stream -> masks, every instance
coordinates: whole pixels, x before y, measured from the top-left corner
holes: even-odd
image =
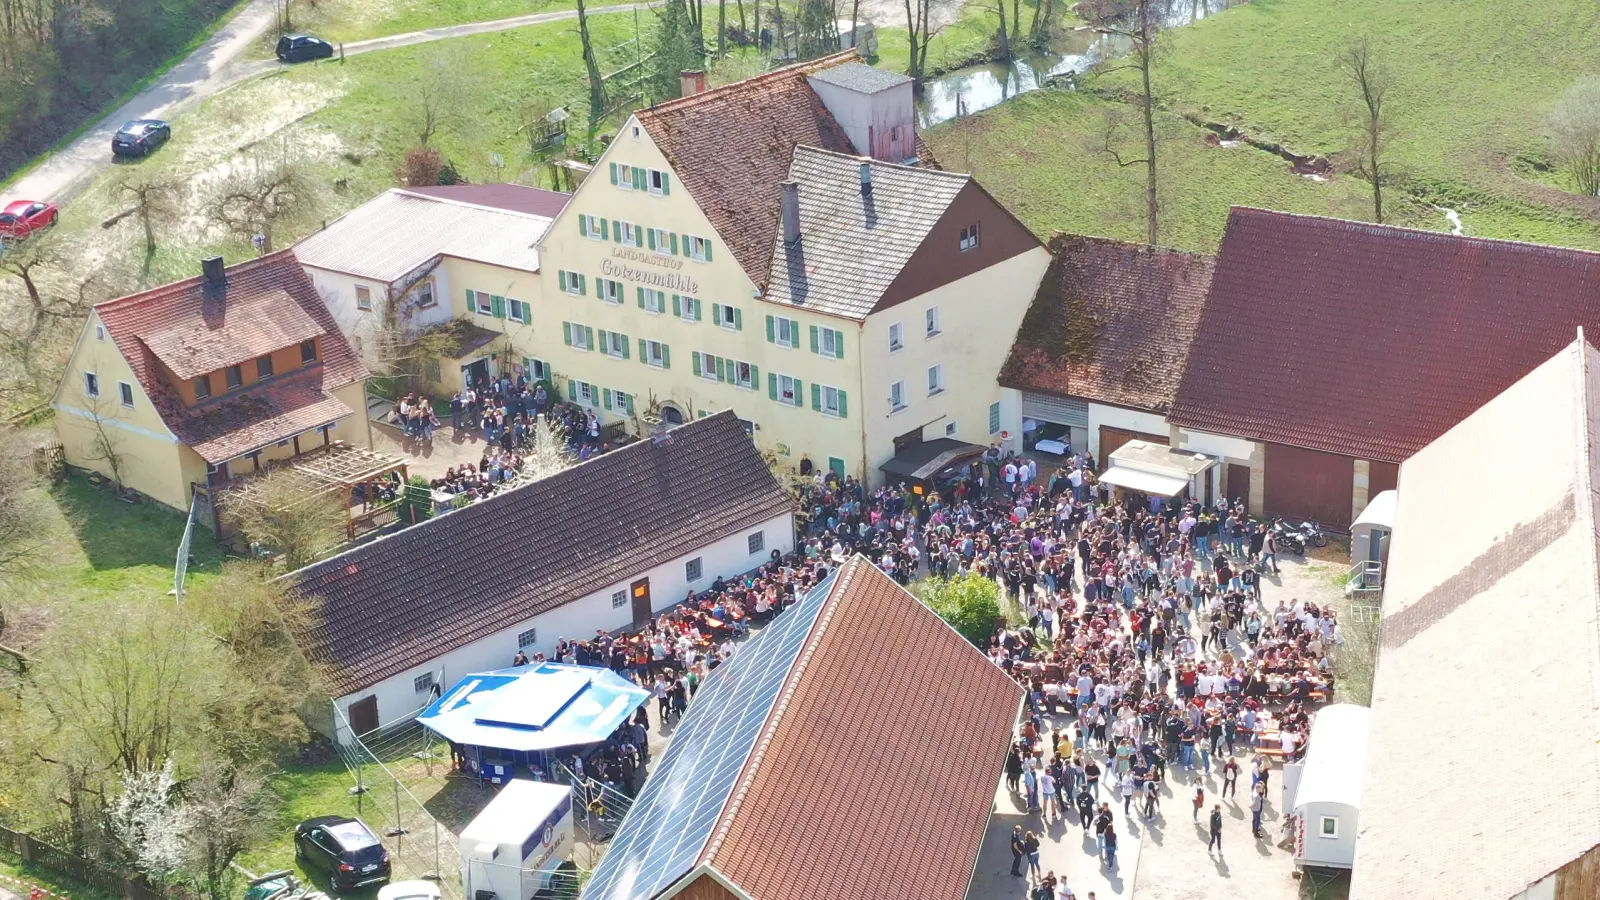
[[[1014,97],[1043,87],[1051,77],[1083,71],[1096,64],[1127,52],[1124,41],[1081,26],[1058,37],[1050,53],[1023,53],[1008,64],[993,63],[962,68],[928,80],[917,102],[918,125],[921,129],[990,108]],[[1242,0],[1172,0],[1163,27],[1179,27],[1239,4]]]

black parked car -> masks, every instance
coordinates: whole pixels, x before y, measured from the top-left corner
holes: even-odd
[[[171,138],[171,126],[165,121],[149,119],[127,121],[113,137],[112,149],[115,156],[143,156],[148,154]]]
[[[333,44],[313,36],[296,34],[281,36],[276,46],[276,57],[283,62],[299,62],[317,59],[330,58],[334,52]]]
[[[325,871],[334,890],[352,890],[388,882],[391,873],[390,856],[372,830],[360,820],[341,816],[325,816],[303,821],[295,828],[295,848],[297,857],[308,874],[313,870]]]

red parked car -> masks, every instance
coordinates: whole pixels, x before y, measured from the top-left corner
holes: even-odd
[[[0,238],[19,240],[27,238],[36,232],[55,226],[58,216],[58,210],[55,205],[39,201],[22,200],[9,203],[0,214]]]

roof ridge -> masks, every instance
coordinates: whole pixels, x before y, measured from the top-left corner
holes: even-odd
[[[718,820],[717,829],[701,852],[700,860],[709,864],[724,841],[743,801],[753,783],[758,770],[794,695],[797,685],[805,673],[811,658],[836,614],[841,600],[853,582],[862,565],[872,565],[858,552],[842,565],[827,598],[825,608],[820,611],[802,650],[797,656],[759,736],[754,743],[744,768]]]
[[[160,285],[141,291],[97,303],[92,307],[96,310],[103,310],[158,299],[167,294],[180,289],[187,289],[201,282],[205,277],[204,272],[181,280]],[[225,266],[225,275],[243,274],[265,266],[268,262],[275,263],[286,255],[293,259],[293,244],[274,252],[239,262],[231,266]]]
[[[797,74],[808,74],[835,66],[859,58],[857,51],[853,48],[804,62],[799,62],[691,95],[674,99],[635,111],[634,116],[679,110],[697,105],[711,98],[720,98],[735,92],[735,89],[756,87]]]
[[[445,204],[473,210],[478,210],[519,217],[546,222],[553,222],[555,218],[500,207],[449,198],[416,193],[404,188],[391,188],[389,192],[407,197],[424,201]],[[518,185],[510,185],[516,187],[525,187]]]
[[[1230,219],[1243,213],[1252,218],[1260,217],[1279,219],[1290,218],[1330,223],[1350,232],[1379,230],[1385,233],[1467,243],[1501,245],[1560,255],[1577,254],[1600,258],[1600,251],[1558,245],[1476,235],[1456,234],[1416,227],[1367,222],[1330,216],[1291,212],[1239,205],[1230,208]],[[1222,245],[1226,245],[1226,228]]]
[[[1176,256],[1186,256],[1198,260],[1216,259],[1215,254],[1211,254],[1174,247],[1147,244],[1142,242],[1128,241],[1108,237],[1061,231],[1053,231],[1045,241],[1046,246],[1054,251],[1058,242],[1069,241],[1079,241],[1101,245],[1120,247],[1135,251]]]
[[[941,169],[932,169],[919,165],[887,161],[868,155],[847,153],[814,146],[809,144],[797,144],[791,159],[791,173],[794,165],[794,158],[802,150],[818,154],[870,163],[875,167],[881,166],[890,169],[944,176],[961,181],[975,180],[970,173],[954,172]]]

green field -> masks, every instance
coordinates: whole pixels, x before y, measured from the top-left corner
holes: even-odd
[[[1600,70],[1600,9],[1585,0],[1552,0],[1540,3],[1494,0],[1256,0],[1168,34],[1154,75],[1161,105],[1175,112],[1235,126],[1248,135],[1281,144],[1296,153],[1337,157],[1355,143],[1355,90],[1334,61],[1354,41],[1365,36],[1391,72],[1392,160],[1399,183],[1392,193],[1411,193],[1388,219],[1431,228],[1446,228],[1445,220],[1417,200],[1458,209],[1468,233],[1600,249],[1600,204],[1564,193],[1560,174],[1538,171],[1545,163],[1544,121],[1557,96],[1580,75]],[[936,130],[931,139],[942,156],[971,136],[975,146],[1016,148],[1042,165],[1026,169],[1005,154],[973,154],[976,173],[1037,228],[1050,231],[1123,218],[1104,209],[1102,168],[1076,149],[1090,116],[1082,99],[1058,93],[1027,99],[1020,109],[997,109]],[[1192,141],[1179,139],[1172,163],[1196,176],[1169,181],[1168,215],[1176,218],[1168,239],[1181,246],[1209,249],[1220,232],[1219,212],[1232,202],[1331,215],[1369,217],[1371,208],[1349,203],[1366,189],[1347,175],[1310,189],[1269,154],[1237,171],[1204,158],[1239,160],[1245,155],[1202,150]],[[1083,166],[1097,175],[1085,180],[1071,174]],[[1136,236],[1138,228],[1098,232]],[[1063,189],[1077,196],[1039,197]]]

